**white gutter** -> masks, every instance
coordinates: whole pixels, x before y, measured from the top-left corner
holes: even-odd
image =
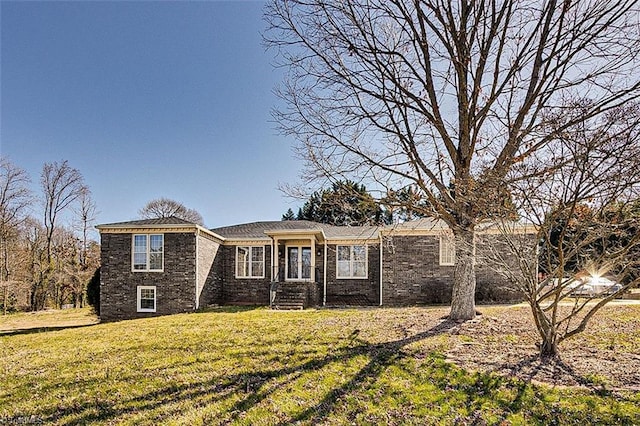
[[[325,239],[324,248],[324,253],[323,274],[323,306],[327,305],[326,304],[327,292],[327,263],[328,243]]]
[[[212,237],[217,240],[218,243],[224,243],[227,239],[208,229],[196,224],[158,224],[134,225],[125,223],[123,224],[112,224],[96,225],[95,228],[101,233],[133,233],[134,231],[155,230],[161,230],[165,232],[170,229],[173,232],[188,232],[193,230],[193,232],[199,231]]]
[[[274,247],[275,241],[273,237],[271,237],[271,263],[270,267],[271,271],[271,281],[273,284],[274,280],[274,268],[275,270],[274,263]]]

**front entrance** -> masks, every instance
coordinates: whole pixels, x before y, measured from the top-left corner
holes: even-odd
[[[287,246],[286,251],[286,280],[312,280],[312,251],[311,247],[305,246]]]

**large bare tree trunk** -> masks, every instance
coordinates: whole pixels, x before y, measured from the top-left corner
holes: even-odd
[[[7,315],[8,295],[8,285],[5,285],[3,291],[4,289],[3,300],[3,315]]]
[[[455,320],[469,320],[475,318],[475,289],[476,285],[475,266],[475,233],[473,229],[469,230],[464,230],[458,229],[454,231],[456,252],[456,262],[454,274],[454,281],[452,293],[452,301],[450,319]]]

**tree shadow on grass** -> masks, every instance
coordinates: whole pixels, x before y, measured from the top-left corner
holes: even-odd
[[[74,325],[58,326],[53,326],[31,327],[17,329],[5,330],[0,330],[0,337],[7,336],[22,335],[39,333],[43,333],[62,330],[69,329],[81,328],[94,326],[100,324],[96,322],[97,323],[83,324]]]
[[[279,424],[302,423],[315,424],[325,422],[343,402],[345,397],[354,392],[361,392],[373,386],[389,367],[395,365],[406,370],[408,374],[414,373],[409,366],[399,361],[410,355],[403,348],[415,342],[449,332],[459,324],[446,320],[427,330],[395,341],[372,344],[359,340],[357,331],[348,336],[349,344],[338,348],[325,355],[275,369],[266,368],[248,373],[225,374],[194,382],[178,383],[173,381],[143,394],[124,395],[117,400],[86,399],[43,409],[37,418],[44,423],[55,422],[68,425],[80,425],[97,421],[116,422],[138,413],[144,413],[144,422],[161,421],[168,416],[181,416],[184,405],[201,407],[222,402],[224,411],[209,419],[202,419],[206,422],[230,423],[243,420],[248,411],[268,400],[275,392],[283,389],[300,379],[306,373],[318,371],[334,363],[346,363],[364,355],[369,359],[347,382],[336,386],[297,414],[280,413]],[[519,411],[531,404],[531,387],[528,383],[505,378],[501,376],[466,372],[442,361],[435,360],[431,366],[426,364],[422,368],[427,369],[422,378],[434,384],[443,398],[447,398],[449,390],[464,399],[463,405],[470,414],[461,421],[469,424],[482,423],[483,404],[505,390],[511,395],[495,403],[498,416],[506,419],[511,413]],[[0,422],[13,420],[0,418]]]
[[[508,371],[509,375],[517,377],[528,382],[539,381],[543,381],[554,386],[566,386],[566,378],[580,386],[582,386],[601,396],[609,395],[610,391],[602,384],[587,376],[583,375],[578,372],[569,364],[558,358],[541,359],[539,355],[531,355],[524,358],[514,365],[500,364],[494,367],[499,371]]]
[[[395,341],[357,347],[356,353],[350,353],[351,357],[364,354],[368,354],[371,358],[367,364],[345,384],[332,390],[319,402],[313,406],[308,407],[294,418],[293,421],[308,421],[313,424],[319,423],[327,417],[341,397],[356,389],[367,387],[377,379],[383,371],[399,359],[405,356],[402,352],[402,348],[415,342],[447,332],[457,326],[457,322],[446,320],[428,330]],[[288,424],[289,421],[280,423],[281,425]]]
[[[356,332],[349,336],[351,344],[334,350],[329,354],[319,358],[313,358],[299,364],[285,366],[274,370],[266,369],[249,373],[231,374],[193,383],[171,383],[162,388],[153,390],[144,394],[113,401],[88,398],[84,401],[43,409],[37,416],[38,421],[46,423],[55,422],[68,425],[80,425],[97,421],[110,421],[135,413],[160,409],[162,406],[184,402],[198,401],[198,405],[209,404],[240,396],[226,411],[225,422],[233,422],[253,407],[259,404],[275,392],[298,379],[306,373],[320,370],[329,364],[349,361],[361,355],[371,356],[371,361],[346,384],[330,392],[320,402],[289,421],[322,419],[331,412],[331,407],[338,402],[338,397],[367,380],[373,381],[387,365],[391,364],[402,347],[418,341],[447,331],[457,323],[445,321],[431,329],[400,340],[377,344],[371,344],[359,340]],[[11,418],[0,419],[11,422]]]

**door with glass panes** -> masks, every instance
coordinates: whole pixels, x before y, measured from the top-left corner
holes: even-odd
[[[312,257],[311,247],[305,246],[287,246],[286,254],[287,256],[286,262],[287,268],[286,274],[287,280],[312,280],[312,273],[311,275],[312,268]]]

